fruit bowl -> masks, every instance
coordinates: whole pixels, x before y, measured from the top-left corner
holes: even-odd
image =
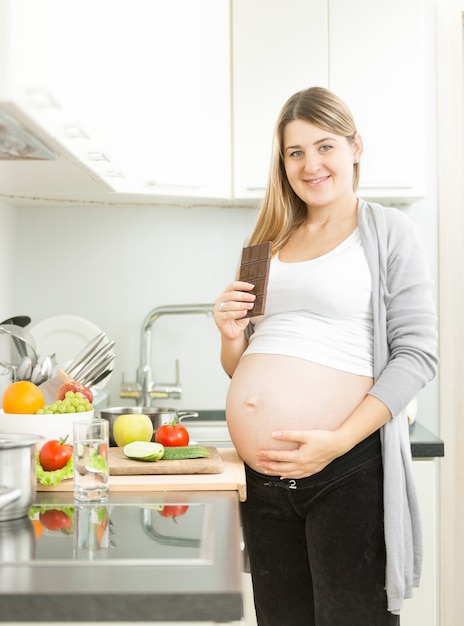
[[[67,442],[72,443],[73,435],[73,422],[78,421],[91,420],[94,416],[94,410],[84,412],[64,414],[15,414],[0,412],[0,435],[5,433],[30,434],[35,434],[43,437],[42,444],[47,440],[65,438],[67,435]]]

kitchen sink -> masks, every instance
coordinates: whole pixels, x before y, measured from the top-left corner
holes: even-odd
[[[217,448],[222,448],[233,447],[229,432],[225,420],[209,420],[201,419],[201,412],[199,418],[187,418],[182,420],[182,424],[188,429],[191,441],[197,442],[200,445],[206,445],[213,446]]]
[[[183,424],[188,430],[191,440],[197,442],[201,445],[210,445],[216,447],[233,447],[227,426],[224,422],[208,422],[198,421],[191,425],[186,419]]]

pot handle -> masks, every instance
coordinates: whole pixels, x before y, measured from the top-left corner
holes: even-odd
[[[195,418],[199,416],[198,412],[192,411],[184,411],[180,410],[182,411],[177,411],[176,415],[179,422],[180,423],[182,419],[189,418]]]
[[[14,502],[20,498],[21,494],[21,490],[17,488],[8,488],[0,485],[0,509]]]

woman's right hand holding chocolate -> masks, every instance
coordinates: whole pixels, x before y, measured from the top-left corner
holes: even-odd
[[[214,320],[221,334],[224,339],[234,340],[241,336],[249,322],[249,318],[245,318],[247,312],[253,308],[255,299],[255,295],[249,292],[254,288],[253,284],[241,281],[234,281],[221,293],[215,301],[214,314]]]

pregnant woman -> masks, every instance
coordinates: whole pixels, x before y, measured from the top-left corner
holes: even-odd
[[[227,423],[234,443],[247,468],[247,499],[241,506],[242,522],[251,570],[258,626],[397,626],[403,601],[419,583],[421,564],[421,529],[413,480],[406,405],[437,372],[436,319],[427,260],[412,221],[397,209],[365,202],[356,196],[363,145],[348,106],[328,90],[316,87],[294,94],[284,106],[277,121],[269,181],[257,221],[247,245],[273,242],[265,314],[245,318],[254,305],[253,284],[235,280],[217,297],[214,316],[222,338],[221,363],[231,379],[226,406]]]

